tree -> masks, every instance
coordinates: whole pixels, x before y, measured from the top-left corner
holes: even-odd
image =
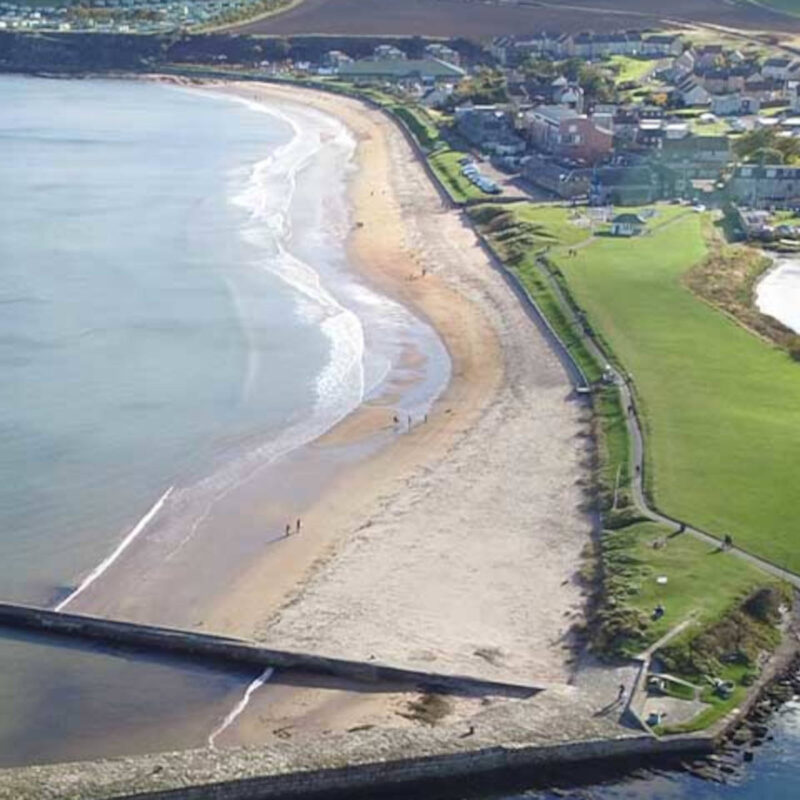
[[[765,147],[754,151],[748,156],[747,160],[761,165],[770,164],[784,164],[784,155],[780,150],[772,147]]]

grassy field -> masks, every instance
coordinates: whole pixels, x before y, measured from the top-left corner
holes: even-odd
[[[639,628],[637,635],[623,636],[617,644],[617,652],[632,656],[659,639],[683,621],[692,618],[700,628],[717,621],[755,589],[773,583],[762,572],[737,557],[705,544],[687,534],[669,537],[676,529],[650,522],[639,522],[618,530],[604,531],[601,544],[606,567],[613,575],[605,589],[615,609],[628,608],[638,613]],[[664,605],[665,615],[654,621],[651,614],[658,604]],[[658,577],[667,579],[665,584],[657,582]]]
[[[420,109],[399,103],[389,107],[391,112],[401,120],[408,128],[422,147],[427,151],[434,150],[441,145],[438,126]]]
[[[638,82],[654,69],[657,61],[653,60],[629,57],[629,56],[616,55],[609,58],[609,63],[617,69],[615,80],[617,84],[633,81]]]
[[[798,454],[800,450],[800,368],[780,350],[771,347],[698,299],[680,282],[683,274],[706,255],[700,215],[691,214],[669,225],[659,225],[648,235],[628,241],[603,236],[571,258],[555,256],[575,298],[633,376],[646,421],[647,449],[646,479],[649,492],[664,511],[721,535],[731,533],[736,543],[779,564],[800,572],[800,552],[793,544]]]
[[[689,128],[691,132],[697,136],[719,136],[726,135],[731,132],[730,124],[725,118],[718,118],[713,122],[702,122],[698,119],[689,119]]]

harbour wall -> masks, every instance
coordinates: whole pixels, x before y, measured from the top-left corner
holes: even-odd
[[[521,698],[531,697],[540,691],[542,687],[400,668],[370,661],[361,661],[333,658],[314,654],[270,649],[248,641],[216,635],[54,611],[36,607],[0,602],[0,625],[44,634],[130,647],[143,651],[238,665],[244,664],[262,668],[271,667],[283,670],[295,670],[339,677],[358,682],[375,683],[381,682],[421,688],[445,694],[488,694]]]
[[[522,786],[543,776],[586,774],[586,769],[602,770],[607,774],[616,767],[641,766],[653,759],[696,757],[712,753],[713,741],[710,737],[686,735],[662,741],[645,736],[615,740],[588,741],[547,746],[495,746],[447,754],[371,761],[342,767],[297,771],[213,782],[206,776],[194,786],[191,773],[180,775],[180,785],[173,788],[147,790],[145,778],[133,779],[122,795],[109,786],[108,793],[97,794],[93,791],[83,796],[94,799],[127,798],[139,800],[306,800],[373,798],[390,793],[394,796],[424,796],[436,791],[436,796],[459,796],[460,791],[480,786]]]

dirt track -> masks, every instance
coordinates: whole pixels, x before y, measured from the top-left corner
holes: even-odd
[[[662,16],[667,14],[670,18],[722,25],[748,30],[770,30],[800,33],[800,20],[730,0],[638,0],[548,0],[541,2],[534,0],[435,0],[305,0],[302,4],[287,13],[239,27],[235,32],[283,35],[315,34],[459,36],[481,40],[500,34],[531,32],[544,29],[568,32],[590,29],[600,32],[630,28],[657,27]]]

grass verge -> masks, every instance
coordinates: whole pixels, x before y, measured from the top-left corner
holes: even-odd
[[[471,201],[485,199],[487,195],[462,174],[460,160],[464,158],[467,154],[463,152],[449,149],[439,151],[429,156],[429,162],[439,181],[454,201],[461,204]]]

